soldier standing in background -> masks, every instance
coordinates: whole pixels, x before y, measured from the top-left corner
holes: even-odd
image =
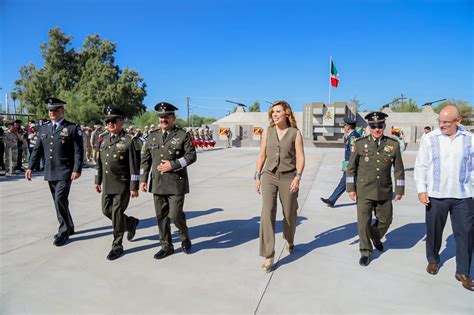
[[[171,236],[170,221],[174,222],[179,231],[182,242],[181,247],[186,254],[191,253],[191,243],[183,209],[185,194],[189,192],[188,176],[186,167],[190,165],[196,161],[196,152],[189,133],[175,126],[176,117],[175,113],[176,107],[168,103],[163,102],[156,105],[155,109],[160,117],[160,129],[151,132],[144,146],[144,151],[141,161],[141,169],[140,188],[143,192],[150,191],[153,195],[160,236],[161,250],[155,254],[154,259],[162,259],[174,253],[174,249]],[[150,175],[150,186],[147,183]]]
[[[18,156],[18,145],[19,141],[18,134],[15,129],[14,122],[10,120],[6,120],[5,123],[7,130],[4,135],[5,153],[5,160],[6,176],[12,176],[18,173],[16,169],[17,162]]]
[[[119,110],[108,106],[105,111],[105,122],[109,133],[106,134],[100,144],[100,151],[97,163],[97,174],[95,178],[96,191],[102,194],[102,210],[105,216],[112,220],[113,232],[114,237],[111,250],[107,256],[107,260],[114,260],[120,257],[123,253],[123,249],[122,242],[125,231],[128,231],[127,238],[130,242],[133,239],[139,222],[137,218],[125,216],[125,211],[129,205],[130,198],[138,197],[140,160],[140,145],[137,139],[129,135],[123,130],[124,120],[124,114]]]
[[[25,178],[31,181],[32,171],[33,167],[39,163],[42,155],[45,155],[44,178],[48,183],[54,203],[59,224],[58,232],[54,237],[54,246],[61,246],[66,243],[70,235],[74,234],[74,224],[70,213],[68,196],[71,188],[72,181],[80,178],[83,164],[83,147],[82,132],[79,125],[68,121],[64,117],[65,110],[64,107],[66,103],[60,99],[52,98],[46,100],[49,118],[50,116],[51,122],[40,127],[38,141],[32,152],[28,167],[25,173]]]
[[[346,171],[346,189],[351,199],[357,202],[357,218],[361,257],[358,263],[362,266],[366,266],[370,263],[370,259],[373,249],[371,239],[378,251],[383,251],[383,245],[381,239],[387,231],[392,221],[393,215],[392,201],[393,195],[393,187],[391,177],[391,170],[393,165],[396,183],[395,188],[395,201],[400,200],[404,192],[405,180],[403,163],[400,148],[398,141],[384,135],[386,114],[382,112],[372,112],[365,116],[370,126],[370,135],[357,140]],[[375,224],[371,224],[373,211],[376,218]]]
[[[0,170],[4,171],[5,169],[4,157],[5,153],[4,135],[5,133],[3,128],[4,124],[4,120],[2,116],[0,116]],[[4,175],[3,172],[2,175]]]
[[[98,158],[100,145],[99,140],[99,138],[102,132],[101,130],[101,126],[100,125],[96,125],[94,126],[95,130],[94,130],[91,135],[90,142],[92,149],[93,155],[93,159],[96,164]]]

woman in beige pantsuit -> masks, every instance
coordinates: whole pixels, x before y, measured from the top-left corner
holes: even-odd
[[[283,236],[287,242],[286,247],[290,255],[294,248],[294,238],[298,206],[297,199],[300,182],[305,162],[302,135],[298,129],[293,113],[289,104],[283,100],[272,103],[268,114],[270,122],[270,127],[263,132],[260,146],[260,150],[256,166],[255,178],[256,192],[263,195],[260,229],[260,256],[265,257],[262,269],[266,272],[270,272],[273,266],[273,261],[275,253],[275,225],[278,194],[283,211]]]

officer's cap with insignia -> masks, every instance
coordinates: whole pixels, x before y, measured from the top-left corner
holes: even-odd
[[[159,102],[155,107],[155,111],[157,111],[159,117],[160,116],[164,116],[172,114],[175,114],[175,111],[179,109],[178,108],[171,104],[166,102]]]
[[[45,101],[47,105],[47,109],[50,110],[52,109],[63,108],[66,104],[67,103],[59,99],[51,97],[50,97],[45,100]]]
[[[385,120],[388,115],[382,112],[371,112],[365,116],[365,119],[368,120],[369,125],[372,124],[376,124],[385,123]]]
[[[356,125],[356,120],[346,117],[343,120],[345,125],[346,124],[352,126],[354,128]]]
[[[104,110],[105,117],[105,121],[106,123],[109,121],[119,118],[124,118],[124,113],[119,109],[108,105]]]

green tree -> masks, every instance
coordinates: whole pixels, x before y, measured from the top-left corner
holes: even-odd
[[[260,103],[257,101],[255,101],[249,108],[249,112],[260,112]]]
[[[390,107],[393,112],[421,112],[421,110],[413,99],[409,98],[408,101],[398,102],[398,98],[395,98],[392,103],[392,106]]]
[[[192,126],[196,127],[200,127],[202,125],[207,125],[211,124],[217,120],[215,118],[205,117],[197,115],[191,115],[190,118],[190,120],[192,124]]]
[[[151,126],[149,125],[154,124],[157,129],[159,125],[159,118],[156,112],[149,111],[151,112],[145,112],[139,115],[134,117],[130,122],[129,124],[142,129],[146,126]]]
[[[458,106],[462,118],[461,123],[464,125],[470,125],[474,123],[471,119],[473,111],[473,109],[469,102],[464,100],[454,99],[449,99],[445,101],[440,103],[433,108],[434,111],[439,114],[440,112],[445,106],[450,105],[454,105]]]
[[[59,28],[54,28],[49,31],[49,41],[40,45],[44,65],[38,69],[32,64],[20,67],[20,78],[16,80],[14,90],[22,104],[29,113],[41,117],[46,116],[46,105],[43,101],[48,97],[62,97],[68,103],[66,114],[72,120],[85,124],[97,123],[103,116],[103,110],[108,104],[120,107],[127,117],[131,118],[145,111],[143,100],[146,95],[146,85],[136,71],[128,68],[121,70],[119,66],[115,64],[116,43],[103,39],[98,35],[88,35],[84,41],[81,49],[77,53],[72,47],[72,36],[64,34]]]

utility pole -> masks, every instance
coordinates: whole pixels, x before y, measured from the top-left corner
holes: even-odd
[[[190,97],[187,97],[187,124],[189,128],[190,125]]]
[[[403,95],[402,93],[400,99],[402,108],[403,106],[404,100],[407,98],[403,96]]]

